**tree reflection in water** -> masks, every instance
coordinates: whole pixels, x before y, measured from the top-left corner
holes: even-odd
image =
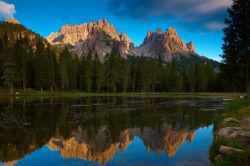
[[[139,98],[133,97],[129,98],[115,97],[90,97],[92,98],[70,99],[54,99],[34,101],[17,100],[3,101],[0,104],[0,160],[6,163],[13,164],[28,154],[46,145],[52,150],[58,151],[63,158],[78,158],[104,164],[115,156],[119,150],[124,152],[128,146],[137,137],[143,141],[145,147],[149,153],[153,151],[159,154],[163,151],[170,157],[174,157],[175,153],[185,140],[192,141],[194,138],[195,132],[198,128],[211,125],[213,116],[218,112],[201,110],[212,110],[217,109],[218,105],[222,105],[221,100],[189,99],[151,98]]]

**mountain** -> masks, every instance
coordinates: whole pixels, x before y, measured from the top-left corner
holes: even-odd
[[[111,52],[112,48],[117,48],[122,56],[126,58],[136,57],[140,57],[142,55],[146,58],[159,58],[164,62],[169,62],[176,61],[177,66],[187,66],[194,61],[198,63],[201,62],[212,62],[215,68],[219,67],[219,63],[203,56],[198,55],[195,51],[195,47],[193,41],[185,43],[177,33],[175,28],[171,27],[164,33],[158,28],[155,33],[149,30],[142,44],[138,47],[134,47],[134,45],[125,32],[119,34],[115,27],[109,23],[106,19],[79,25],[64,25],[58,33],[51,33],[47,38],[47,40],[43,38],[39,35],[23,26],[15,18],[10,18],[5,21],[0,23],[0,36],[2,36],[6,33],[11,41],[15,41],[18,37],[23,36],[21,37],[27,36],[34,49],[38,40],[41,41],[46,45],[50,44],[57,46],[66,46],[73,52],[74,52],[79,56],[86,55],[90,48],[94,54],[98,54],[101,60],[105,59],[106,54]]]
[[[48,42],[55,45],[67,46],[71,51],[75,53],[79,56],[86,55],[90,48],[94,54],[98,54],[100,59],[104,59],[107,53],[111,52],[112,48],[116,48],[125,59],[127,55],[136,56],[142,56],[150,58],[159,58],[164,62],[171,62],[177,59],[182,56],[185,57],[190,57],[194,55],[198,56],[195,51],[195,47],[193,41],[185,43],[182,39],[177,33],[175,27],[170,27],[164,34],[159,28],[155,33],[149,30],[143,42],[139,47],[135,47],[132,41],[128,37],[125,32],[119,34],[115,27],[109,23],[105,18],[96,22],[92,22],[78,25],[65,25],[56,33],[51,33],[47,38]]]
[[[130,52],[135,56],[139,56],[144,55],[142,56],[152,58],[156,58],[160,57],[162,61],[166,62],[170,62],[177,58],[180,55],[184,56],[195,55],[195,48],[193,42],[185,43],[177,33],[175,27],[171,27],[164,33],[158,28],[156,32],[148,31],[146,36],[142,44],[138,47],[133,48]]]
[[[21,37],[26,37],[29,39],[29,43],[33,46],[33,48],[35,47],[37,42],[40,41],[41,41],[46,45],[48,45],[49,44],[46,39],[42,38],[40,35],[28,29],[24,26],[19,23],[19,21],[13,18],[8,18],[8,19],[2,22],[0,22],[0,38],[6,34],[11,42],[15,42],[15,40]]]
[[[76,25],[66,25],[62,27],[58,33],[52,33],[46,38],[50,43],[56,45],[65,45],[72,51],[78,54],[79,56],[86,55],[90,48],[94,54],[97,53],[100,59],[104,59],[107,53],[111,52],[112,48],[117,48],[122,56],[126,56],[129,50],[133,47],[133,43],[123,31],[120,35],[115,27],[109,23],[105,19],[95,22],[91,22],[86,24]]]
[[[139,128],[129,128],[124,130],[119,133],[116,138],[112,138],[110,129],[106,126],[102,126],[97,132],[94,136],[89,135],[88,131],[84,130],[80,127],[76,131],[72,132],[72,137],[66,139],[59,137],[60,138],[55,137],[50,139],[47,145],[51,150],[55,150],[59,152],[63,158],[78,158],[95,162],[97,162],[102,165],[107,163],[110,160],[117,154],[120,149],[124,153],[128,147],[133,141],[135,137],[140,138],[143,142],[146,149],[148,153],[155,152],[159,155],[164,152],[170,157],[174,157],[177,151],[183,143],[187,140],[191,143],[194,138],[195,131],[187,129],[177,129],[171,125],[164,123],[157,128],[153,128],[147,127],[141,129]]]

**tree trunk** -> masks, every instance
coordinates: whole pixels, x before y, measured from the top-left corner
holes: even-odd
[[[155,92],[155,86],[153,81],[152,86],[152,91]]]
[[[23,83],[23,88],[25,92],[26,90],[26,85],[27,84]]]
[[[135,92],[135,80],[133,79],[132,87],[132,91]]]
[[[26,100],[24,98],[23,103],[23,108],[25,108],[26,104]]]
[[[53,92],[53,86],[51,84],[50,89],[51,95]]]
[[[43,92],[43,88],[41,86],[40,92],[42,93]]]
[[[12,95],[14,91],[13,89],[15,89],[13,87],[13,82],[12,84],[11,82],[9,91]]]

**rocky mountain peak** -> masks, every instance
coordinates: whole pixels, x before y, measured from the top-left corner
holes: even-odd
[[[19,21],[12,17],[10,17],[5,21],[7,22],[15,24],[20,24]]]
[[[150,38],[153,34],[154,33],[150,30],[148,30],[146,38]]]
[[[186,44],[177,33],[176,29],[173,27],[169,27],[165,33],[164,33],[158,28],[155,33],[148,31],[143,43],[143,44],[138,47],[135,48],[131,51],[133,55],[135,55],[139,56],[143,54],[146,57],[154,58],[159,56],[160,54],[161,59],[166,62],[170,62],[178,56],[181,55],[185,56],[185,55],[189,56],[187,55],[195,54],[195,48],[193,43],[191,42]]]
[[[103,25],[107,25],[108,23],[107,19],[104,18],[104,19],[99,20],[98,22],[99,26],[100,24]]]
[[[175,28],[171,26],[171,27],[168,28],[166,32],[167,35],[169,36],[173,36],[177,35],[176,29]]]
[[[121,41],[125,41],[131,43],[132,43],[132,42],[126,34],[127,33],[123,32],[120,34],[120,39]]]
[[[191,41],[190,42],[186,44],[188,49],[191,51],[189,52],[195,53],[196,50],[195,49],[194,43]]]
[[[117,48],[122,56],[126,57],[128,55],[141,56],[142,54],[146,57],[155,58],[161,56],[162,61],[169,62],[181,55],[182,56],[189,56],[195,54],[195,47],[193,42],[185,43],[182,39],[178,34],[175,28],[171,26],[164,33],[159,27],[154,33],[150,30],[148,31],[144,40],[142,44],[138,47],[134,47],[133,43],[126,34],[125,32],[119,33],[114,26],[107,21],[107,19],[101,19],[101,20],[94,22],[87,23],[78,25],[65,25],[56,33],[52,33],[46,38],[51,44],[55,44],[64,45],[68,46],[71,51],[74,52],[80,56],[85,56],[90,48],[94,54],[98,54],[101,60],[105,58],[106,54],[110,53],[113,48]]]
[[[162,34],[162,30],[159,28],[157,28],[156,33],[157,34]]]
[[[118,47],[119,52],[122,56],[128,53],[129,49],[134,46],[132,42],[124,32],[119,34],[115,27],[106,20],[108,19],[101,19],[101,20],[94,22],[87,23],[78,25],[65,25],[56,33],[52,33],[46,38],[52,44],[56,44],[69,46],[70,50],[74,52],[80,56],[85,55],[89,49],[98,54],[100,59],[104,59],[107,53],[110,53],[113,47]]]

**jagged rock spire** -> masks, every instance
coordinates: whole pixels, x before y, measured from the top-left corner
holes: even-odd
[[[189,49],[191,53],[195,53],[196,50],[195,49],[194,43],[191,41],[186,44],[188,49]]]
[[[177,35],[176,29],[172,26],[168,28],[166,32],[168,35]]]
[[[159,28],[157,28],[156,33],[158,34],[162,34],[162,30]]]
[[[150,30],[148,30],[147,33],[147,38],[150,38],[152,36],[153,32]]]

